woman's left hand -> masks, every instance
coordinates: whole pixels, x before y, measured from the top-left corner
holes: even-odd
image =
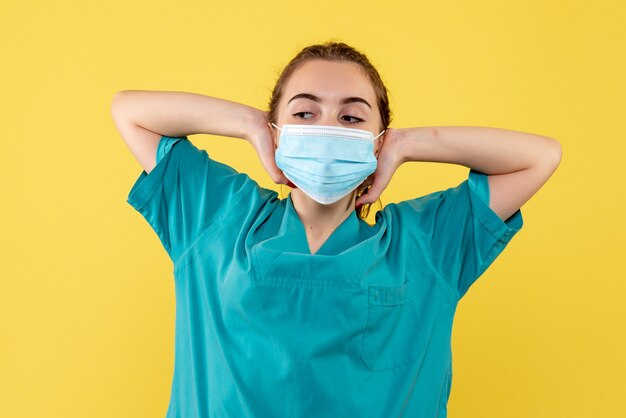
[[[372,185],[368,192],[357,199],[354,206],[358,207],[363,204],[373,203],[377,200],[389,183],[393,175],[397,169],[404,161],[404,157],[401,151],[401,129],[388,128],[384,135],[381,137],[383,141],[378,152],[378,159],[376,171],[368,176],[363,184],[366,186]]]

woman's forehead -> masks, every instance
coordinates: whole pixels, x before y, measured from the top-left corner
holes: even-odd
[[[373,105],[372,101],[375,101],[375,93],[371,82],[368,77],[358,64],[350,62],[336,62],[324,60],[312,60],[305,63],[294,72],[285,86],[284,97],[286,103],[295,95],[303,93],[311,94],[317,97],[323,102],[338,102],[347,97],[361,97]]]

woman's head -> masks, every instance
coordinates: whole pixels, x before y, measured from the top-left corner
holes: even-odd
[[[304,48],[288,63],[279,76],[270,98],[268,114],[269,121],[279,126],[286,124],[315,124],[340,126],[368,130],[375,135],[388,128],[391,121],[391,115],[387,90],[378,73],[364,54],[341,42],[328,42],[323,44],[312,45]],[[358,215],[365,218],[369,211],[369,205],[365,204]],[[368,187],[361,185],[355,190],[357,199]],[[374,150],[377,155],[383,137],[376,139]],[[275,144],[278,144],[278,135],[274,129]]]

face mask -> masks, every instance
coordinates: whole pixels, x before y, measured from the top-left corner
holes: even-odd
[[[282,129],[272,123],[273,126],[280,130],[279,145],[275,154],[276,165],[282,170],[286,177],[311,198],[322,204],[332,204],[347,195],[363,182],[377,168],[377,160],[374,154],[374,140],[385,132],[385,129],[375,137],[371,132],[360,129],[320,125],[283,125]]]

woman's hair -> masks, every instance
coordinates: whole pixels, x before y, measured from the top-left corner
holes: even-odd
[[[387,89],[378,72],[365,55],[352,47],[342,42],[329,41],[322,44],[311,45],[304,48],[287,64],[280,74],[271,95],[268,114],[269,122],[277,123],[277,107],[283,93],[284,86],[294,72],[306,62],[313,59],[321,59],[331,61],[344,61],[353,62],[360,65],[372,83],[376,95],[381,121],[380,131],[389,127],[392,119],[392,113],[390,109]],[[362,220],[368,216],[370,209],[370,204],[363,204],[360,209],[358,215]],[[360,185],[357,189],[357,199],[367,191],[371,186],[364,187]]]

